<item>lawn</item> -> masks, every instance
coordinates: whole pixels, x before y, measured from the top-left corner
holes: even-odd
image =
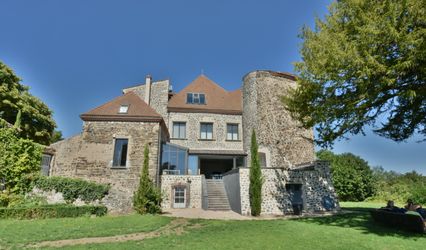
[[[366,211],[372,207],[382,206],[382,204],[356,203],[342,203],[342,207],[352,209],[352,213],[324,217],[284,220],[227,221],[209,220],[190,220],[184,232],[136,241],[69,246],[60,248],[69,249],[208,249],[423,249],[426,244],[426,235],[414,234],[382,227],[373,223]],[[23,246],[19,244],[55,239],[76,238],[83,236],[94,236],[120,234],[154,230],[168,223],[169,219],[159,216],[142,216],[132,215],[130,216],[95,218],[63,219],[25,221],[0,221],[0,237],[5,246]],[[67,227],[60,227],[64,222]]]
[[[148,232],[156,229],[169,223],[171,219],[167,217],[157,216],[149,216],[130,215],[126,216],[109,216],[94,218],[88,217],[72,218],[50,219],[28,220],[0,220],[0,248],[13,246],[18,247],[28,243],[50,240],[68,239],[98,236],[108,236],[120,234],[125,234],[137,232]]]

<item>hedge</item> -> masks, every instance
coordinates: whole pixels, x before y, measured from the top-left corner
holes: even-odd
[[[80,179],[61,177],[53,176],[55,177],[48,177],[42,176],[34,180],[33,185],[42,190],[49,191],[55,190],[57,192],[62,192],[64,199],[68,202],[72,202],[79,198],[86,202],[92,202],[90,201],[101,200],[106,194],[107,196],[110,186],[108,185],[100,184]]]
[[[102,216],[107,213],[107,208],[104,206],[93,206],[89,205],[81,206],[77,206],[62,204],[55,204],[51,205],[47,205],[30,207],[4,208],[0,208],[0,219],[7,219],[11,218],[16,219],[35,219],[54,218],[73,217],[77,217],[87,215],[91,215]]]

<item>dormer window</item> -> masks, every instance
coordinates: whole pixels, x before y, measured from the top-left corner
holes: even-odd
[[[205,98],[205,94],[201,93],[187,93],[187,104],[205,104],[206,102]]]
[[[128,111],[129,105],[121,105],[119,109],[119,112],[118,113],[122,114],[126,114]]]

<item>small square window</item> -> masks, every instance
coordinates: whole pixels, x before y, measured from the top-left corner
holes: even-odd
[[[129,105],[121,105],[119,109],[119,113],[127,113],[128,111]]]

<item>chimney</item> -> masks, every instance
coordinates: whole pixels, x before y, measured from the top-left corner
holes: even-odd
[[[148,105],[150,104],[151,90],[151,85],[152,79],[151,75],[146,75],[145,84],[145,101]]]

